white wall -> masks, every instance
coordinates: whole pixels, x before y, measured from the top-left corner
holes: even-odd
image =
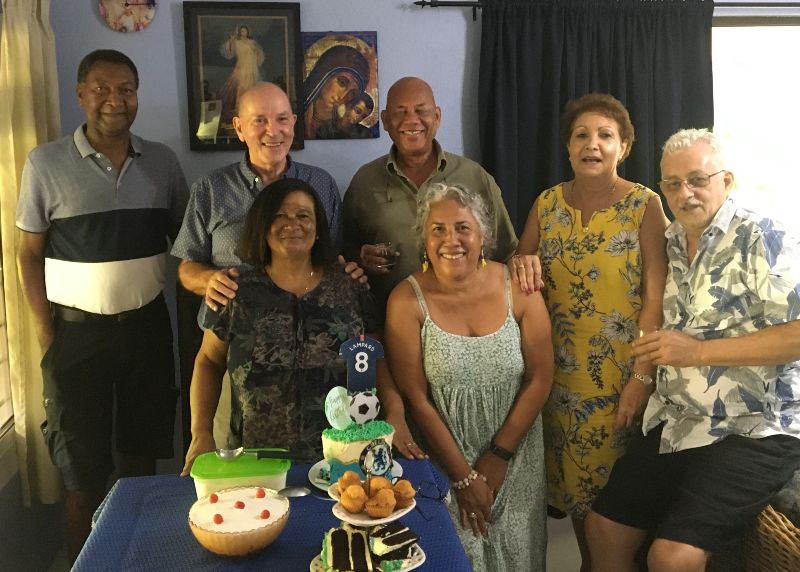
[[[477,159],[477,79],[480,21],[474,22],[469,8],[421,8],[412,4],[412,0],[301,0],[301,31],[377,31],[379,66],[380,106],[384,107],[387,88],[398,78],[408,75],[423,77],[432,85],[443,114],[443,124],[437,136],[447,150]],[[176,151],[190,182],[214,168],[239,160],[238,152],[189,151],[182,1],[160,0],[157,4],[155,21],[146,29],[137,33],[118,33],[107,27],[100,17],[95,0],[51,0],[51,20],[56,39],[63,133],[69,133],[84,120],[74,95],[77,67],[82,57],[96,48],[112,48],[124,52],[136,63],[140,73],[139,112],[132,131],[146,138],[166,143]],[[379,139],[343,141],[306,141],[304,150],[291,153],[296,160],[323,167],[333,175],[343,193],[355,171],[360,165],[386,152],[391,144],[388,136],[382,131]]]

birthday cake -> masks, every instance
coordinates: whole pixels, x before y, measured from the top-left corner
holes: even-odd
[[[336,482],[348,469],[357,472],[361,478],[365,477],[364,468],[366,460],[372,474],[390,477],[389,472],[392,466],[391,449],[394,429],[388,422],[376,420],[381,408],[376,387],[377,359],[383,357],[383,348],[379,341],[363,335],[358,335],[342,343],[339,353],[341,358],[347,361],[347,387],[337,386],[330,390],[325,401],[325,414],[331,426],[322,432],[323,457],[329,466],[329,482]]]
[[[258,487],[236,487],[215,492],[197,500],[192,506],[189,512],[189,524],[193,533],[202,546],[217,554],[231,556],[243,556],[257,551],[269,545],[280,533],[288,522],[289,502],[287,498],[276,495],[275,491]]]
[[[420,550],[417,544],[418,536],[399,521],[386,525],[363,529],[344,524],[339,528],[329,530],[324,537],[320,557],[323,568],[326,572],[332,571],[345,572],[394,572],[408,567],[419,554]]]
[[[362,425],[354,423],[345,429],[327,428],[322,433],[323,456],[330,468],[330,483],[336,482],[348,469],[357,472],[362,479],[366,477],[360,467],[361,456],[365,449],[376,439],[383,439],[391,447],[395,429],[389,423],[379,420],[374,420]],[[389,473],[386,478],[392,478]],[[390,459],[386,461],[391,463]]]

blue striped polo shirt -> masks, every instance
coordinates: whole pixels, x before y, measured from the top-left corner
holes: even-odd
[[[163,144],[147,141],[131,134],[129,155],[119,172],[109,159],[91,146],[81,126],[71,135],[35,148],[29,155],[23,170],[16,222],[21,231],[47,234],[45,253],[45,278],[48,300],[59,304],[101,314],[113,314],[142,307],[154,299],[164,287],[168,238],[176,236],[189,197],[186,182],[175,153]]]

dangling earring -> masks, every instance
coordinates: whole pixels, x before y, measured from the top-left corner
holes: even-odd
[[[426,250],[423,253],[423,258],[421,267],[423,273],[427,272],[427,271],[429,267],[429,263]]]
[[[480,260],[481,262],[481,267],[484,268],[486,267],[486,261],[485,259],[483,245],[481,248]]]

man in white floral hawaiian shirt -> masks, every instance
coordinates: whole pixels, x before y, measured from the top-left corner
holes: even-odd
[[[594,571],[636,571],[635,555],[650,532],[655,538],[647,554],[649,570],[704,571],[709,554],[735,546],[742,534],[800,464],[800,262],[800,239],[779,222],[740,207],[730,195],[734,180],[713,132],[693,129],[678,132],[664,144],[660,187],[677,219],[666,229],[669,272],[664,298],[664,327],[659,331],[648,333],[634,344],[637,359],[660,365],[643,421],[644,437],[615,465],[609,482],[596,501],[586,523]]]

